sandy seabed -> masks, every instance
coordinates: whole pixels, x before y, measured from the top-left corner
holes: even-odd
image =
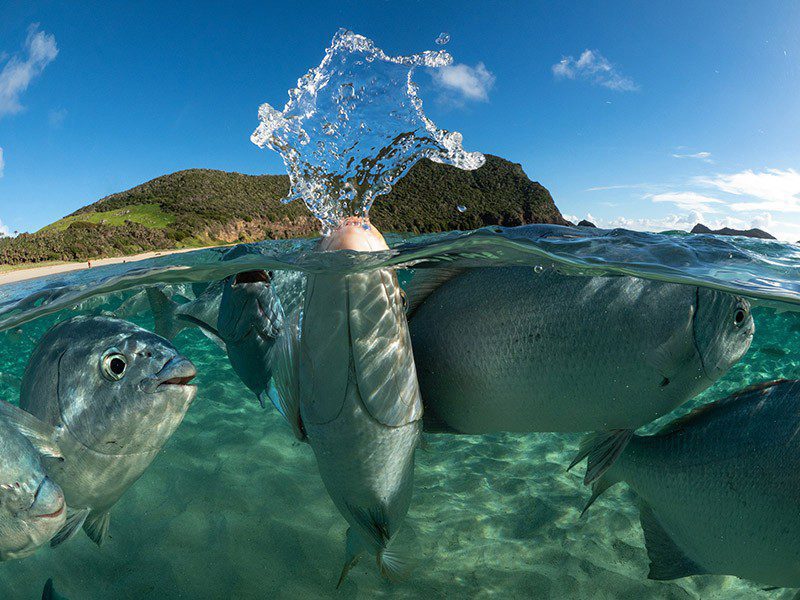
[[[468,437],[427,435],[425,448],[417,453],[415,496],[408,518],[415,532],[419,563],[410,580],[396,585],[381,581],[372,559],[363,559],[338,591],[334,588],[343,563],[345,523],[324,491],[310,448],[296,441],[275,410],[262,410],[234,375],[223,353],[195,330],[181,333],[176,345],[199,366],[199,393],[183,424],[145,475],[131,488],[112,511],[110,541],[98,549],[83,534],[56,550],[44,549],[32,558],[0,564],[0,599],[38,600],[47,577],[54,577],[58,591],[72,600],[143,598],[164,599],[235,598],[441,598],[756,599],[789,600],[794,590],[766,591],[734,577],[705,576],[665,582],[647,581],[648,560],[632,494],[622,484],[608,491],[582,520],[578,515],[588,496],[578,472],[564,472],[580,436],[551,434]],[[698,400],[707,402],[753,382],[800,375],[798,316],[757,310],[757,337],[746,359]],[[28,326],[24,339],[0,339],[0,365],[5,369],[0,390],[6,397],[15,394],[13,377],[21,375],[31,343],[48,325],[43,322]]]

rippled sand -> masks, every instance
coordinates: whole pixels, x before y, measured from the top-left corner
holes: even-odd
[[[180,335],[177,345],[198,365],[200,393],[185,422],[150,469],[112,511],[111,540],[100,550],[83,535],[54,551],[44,550],[31,559],[0,564],[0,599],[39,599],[45,579],[53,576],[58,590],[72,600],[123,598],[521,598],[750,598],[790,599],[794,591],[765,591],[732,577],[704,576],[663,583],[646,580],[648,562],[632,496],[623,485],[611,489],[582,520],[578,515],[589,493],[581,486],[579,473],[565,473],[579,436],[551,435],[501,435],[481,437],[427,436],[426,448],[418,453],[415,496],[410,515],[422,559],[410,582],[391,585],[380,580],[373,561],[364,558],[337,592],[335,586],[343,561],[345,524],[324,491],[309,447],[297,443],[274,410],[262,410],[231,370],[222,352],[194,330]],[[756,381],[800,375],[795,349],[800,345],[800,318],[757,310],[757,338],[747,358],[700,400],[709,400]],[[30,345],[24,340],[0,339],[1,391],[7,397],[15,393],[13,378],[21,374]],[[45,324],[33,324],[32,336],[42,332]]]

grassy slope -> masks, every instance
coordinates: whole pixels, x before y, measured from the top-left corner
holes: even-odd
[[[40,231],[62,231],[66,229],[73,223],[79,221],[101,225],[122,226],[128,221],[140,224],[150,228],[162,228],[168,226],[174,221],[174,217],[165,211],[157,204],[137,204],[113,210],[86,213],[68,216],[41,229]]]
[[[194,169],[162,176],[123,192],[106,197],[33,234],[25,234],[13,239],[0,239],[0,265],[75,260],[132,254],[144,251],[276,238],[316,236],[319,226],[301,202],[283,204],[280,200],[289,190],[288,176],[265,175],[257,176],[202,169]],[[520,166],[497,157],[487,156],[487,165],[476,171],[464,171],[425,160],[415,165],[388,196],[379,199],[371,211],[371,219],[381,230],[419,233],[470,229],[493,224],[512,226],[528,223],[565,223],[547,189],[527,178]],[[465,213],[455,210],[458,203],[467,206]]]

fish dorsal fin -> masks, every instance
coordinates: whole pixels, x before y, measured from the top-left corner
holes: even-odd
[[[656,435],[662,436],[677,433],[715,409],[725,405],[742,402],[746,403],[771,393],[777,388],[796,385],[800,386],[800,381],[783,379],[760,383],[749,386],[727,397],[700,406],[664,426]]]
[[[276,407],[289,424],[296,438],[301,441],[306,441],[306,434],[303,427],[300,412],[299,368],[300,338],[300,309],[298,308],[287,321],[283,330],[276,343],[273,355],[273,379],[277,394],[273,401],[277,400]]]
[[[646,548],[650,562],[649,579],[662,581],[675,579],[693,575],[708,574],[706,570],[687,557],[683,550],[677,545],[660,523],[652,509],[644,500],[639,499],[640,522],[644,533]]]
[[[348,281],[350,338],[354,368],[360,395],[367,410],[374,419],[387,426],[394,427],[413,422],[422,418],[422,405],[407,322],[403,309],[397,277],[393,271],[383,269],[367,273],[350,276]]]
[[[63,458],[57,443],[57,434],[56,430],[33,415],[18,407],[7,402],[0,400],[0,418],[3,418],[31,442],[38,452],[44,456],[59,458]]]
[[[693,319],[686,319],[684,325],[676,330],[666,341],[649,351],[646,362],[661,375],[668,380],[673,377],[676,372],[680,372],[695,358],[697,353],[693,339],[692,327]]]
[[[156,334],[171,340],[183,329],[183,325],[176,323],[175,314],[178,304],[171,299],[160,289],[151,286],[146,288],[145,290],[154,320],[154,331]]]
[[[463,267],[448,266],[446,267],[440,267],[419,269],[415,269],[411,282],[407,285],[405,291],[408,299],[406,313],[409,320],[416,311],[427,299],[434,291],[452,279],[468,270]]]

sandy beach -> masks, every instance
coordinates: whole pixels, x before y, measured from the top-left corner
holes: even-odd
[[[37,267],[33,266],[16,269],[5,272],[0,272],[0,285],[38,278],[61,273],[90,269],[88,261],[78,262],[61,263]],[[130,256],[99,259],[91,261],[91,268],[115,264],[136,262],[156,257],[182,253],[204,249],[209,247],[189,248],[146,252]]]

